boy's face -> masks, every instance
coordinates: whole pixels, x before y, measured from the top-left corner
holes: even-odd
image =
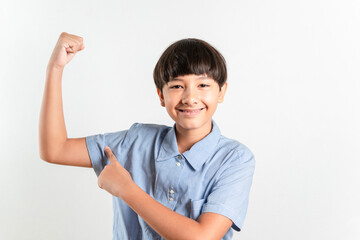
[[[217,107],[217,104],[223,102],[223,101],[227,86],[226,82],[220,90],[217,82],[211,78],[210,78],[205,75],[195,75],[191,74],[191,75],[178,76],[173,79],[163,86],[162,93],[158,88],[157,90],[162,106],[164,106],[170,116],[176,123],[177,130],[202,130],[211,129],[211,119]]]

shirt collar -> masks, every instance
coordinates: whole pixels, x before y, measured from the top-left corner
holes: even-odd
[[[206,161],[214,151],[215,147],[220,139],[221,134],[220,130],[214,120],[212,120],[212,131],[204,138],[198,142],[194,144],[191,148],[182,154],[185,158],[195,170],[198,170]],[[160,148],[160,151],[156,161],[162,161],[167,160],[180,154],[178,149],[175,130],[175,123],[172,128],[168,132],[165,136]]]

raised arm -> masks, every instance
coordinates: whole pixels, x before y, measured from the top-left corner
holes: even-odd
[[[83,39],[80,37],[66,33],[62,33],[60,36],[49,61],[46,72],[46,80],[39,120],[39,150],[40,158],[50,163],[87,167],[91,167],[91,162],[87,150],[85,138],[80,138],[68,139],[63,112],[62,95],[62,89],[61,85],[63,71],[66,64],[70,62],[77,52],[84,49]]]

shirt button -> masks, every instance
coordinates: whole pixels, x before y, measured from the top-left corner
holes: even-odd
[[[169,199],[169,201],[173,201],[174,200],[171,196]]]
[[[179,166],[182,164],[178,162],[177,161],[176,165]]]
[[[182,155],[178,155],[177,157],[180,161],[182,159]]]
[[[170,194],[174,194],[175,192],[171,189],[169,192]]]

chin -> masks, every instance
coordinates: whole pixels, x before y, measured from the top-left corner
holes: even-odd
[[[197,122],[194,118],[194,121],[176,121],[176,125],[177,125],[184,129],[189,130],[199,129],[205,126],[207,122],[201,121],[202,122],[198,121]]]

